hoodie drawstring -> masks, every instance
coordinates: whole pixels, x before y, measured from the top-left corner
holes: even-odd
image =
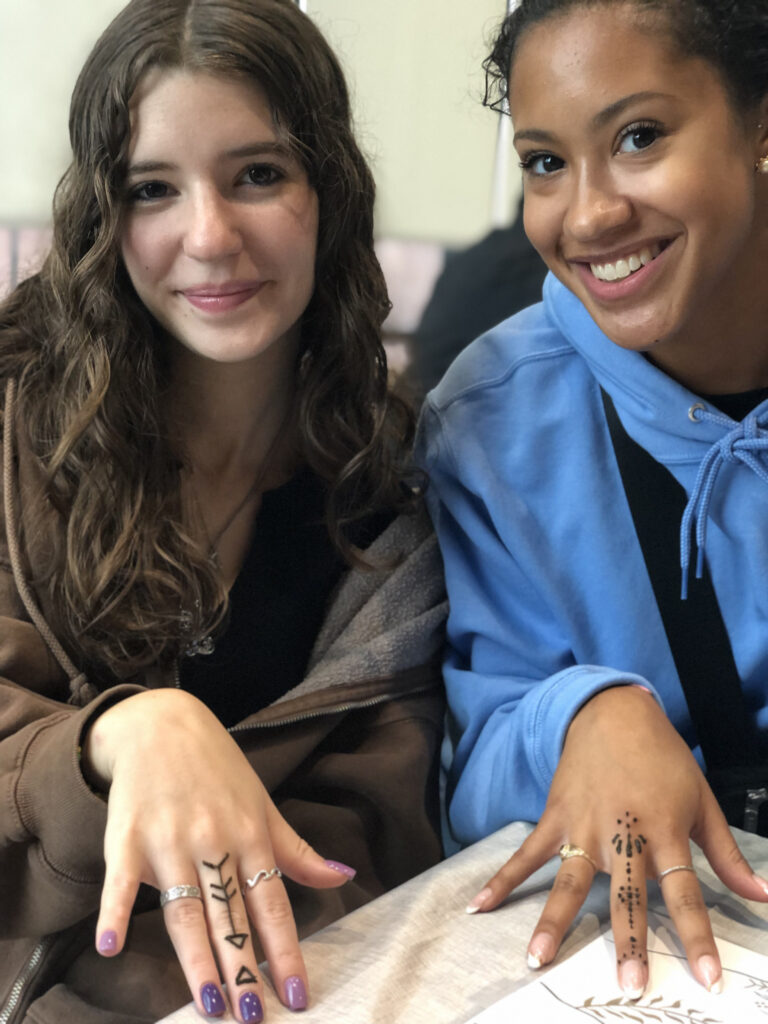
[[[695,536],[697,548],[696,579],[702,578],[706,540],[707,522],[711,498],[718,473],[723,463],[741,463],[750,468],[768,485],[768,471],[758,457],[759,452],[768,451],[768,430],[762,427],[755,415],[748,415],[737,427],[732,427],[733,421],[722,413],[698,405],[692,415],[696,420],[707,420],[720,426],[730,428],[727,434],[711,447],[701,462],[694,486],[682,517],[680,531],[680,561],[682,573],[681,599],[687,599],[692,527],[695,520]]]

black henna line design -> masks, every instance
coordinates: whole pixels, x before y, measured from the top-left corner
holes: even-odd
[[[627,910],[630,929],[630,950],[616,961],[619,966],[628,959],[635,959],[647,966],[648,962],[647,953],[638,952],[638,937],[631,933],[635,931],[635,913],[642,905],[641,888],[633,882],[633,858],[640,855],[647,842],[646,838],[639,832],[633,834],[633,827],[639,821],[627,811],[623,820],[617,818],[617,825],[623,826],[624,834],[617,832],[611,840],[618,857],[624,852],[625,862],[626,885],[619,886],[617,896],[619,901]]]
[[[229,858],[228,852],[218,864],[203,861],[204,866],[219,873],[219,883],[210,883],[212,899],[226,903],[231,932],[223,938],[241,950],[249,937],[247,933],[237,933],[230,905],[237,891],[231,876],[224,880],[223,866]]]
[[[258,980],[254,974],[250,970],[247,966],[242,965],[236,977],[235,982],[237,986],[248,984],[258,984]]]

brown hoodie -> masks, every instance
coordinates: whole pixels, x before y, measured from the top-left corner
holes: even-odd
[[[143,689],[138,685],[120,685],[99,694],[57,640],[55,608],[31,584],[48,548],[43,535],[24,539],[20,527],[26,502],[41,482],[41,468],[28,449],[7,392],[3,442],[3,480],[0,513],[0,1024],[130,1024],[155,1021],[191,998],[164,928],[155,890],[141,890],[124,953],[113,959],[102,959],[94,951],[94,928],[104,870],[102,847],[107,804],[85,785],[78,763],[78,747],[84,724],[100,709]],[[440,557],[425,512],[397,518],[368,550],[375,556],[401,556],[391,572],[348,572],[337,589],[314,647],[305,680],[278,701],[230,729],[287,821],[321,854],[354,866],[358,876],[340,889],[316,890],[288,884],[300,936],[306,935],[435,863],[441,856],[437,808],[437,760],[444,710],[438,658],[446,609]],[[152,679],[152,685],[172,685],[172,679]]]

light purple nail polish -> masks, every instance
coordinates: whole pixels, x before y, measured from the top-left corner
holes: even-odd
[[[285,1001],[288,1008],[293,1011],[304,1010],[307,1006],[307,996],[305,987],[302,979],[297,976],[293,976],[286,979],[284,986]]]
[[[246,992],[241,997],[239,1001],[240,1016],[245,1024],[258,1024],[263,1021],[264,1016],[261,1002],[258,996],[252,992]]]
[[[356,875],[356,870],[340,862],[332,860],[325,860],[325,865],[343,875],[349,879],[353,879]]]
[[[102,954],[110,954],[115,952],[117,947],[117,936],[115,930],[107,930],[102,932],[98,940],[98,951]]]
[[[201,1000],[205,1013],[209,1016],[217,1017],[225,1014],[226,1008],[223,996],[218,986],[213,983],[208,983],[201,988],[200,994]]]

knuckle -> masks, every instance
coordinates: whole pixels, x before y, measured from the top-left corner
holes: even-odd
[[[203,921],[204,914],[202,905],[198,899],[183,899],[168,903],[164,909],[167,922],[180,929],[198,928]]]
[[[585,883],[584,879],[579,878],[574,872],[568,869],[561,869],[558,873],[553,884],[552,891],[563,895],[576,896],[586,895],[589,890],[589,885]]]
[[[696,889],[694,890],[687,890],[673,897],[670,909],[674,914],[685,914],[706,912],[704,901],[700,890]]]
[[[264,905],[261,909],[259,916],[273,924],[293,923],[293,916],[290,904],[286,898],[281,898],[271,897]]]

